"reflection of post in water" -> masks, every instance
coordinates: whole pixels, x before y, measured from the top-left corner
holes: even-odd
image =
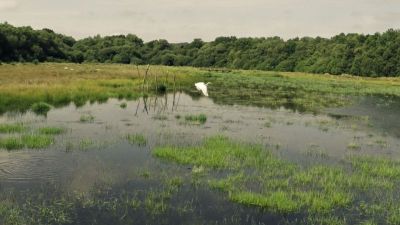
[[[166,94],[164,94],[164,101],[165,101],[163,105],[164,105],[163,110],[164,111],[166,111],[168,107],[168,95]]]
[[[148,115],[147,99],[148,99],[147,95],[145,96],[143,96],[144,108],[143,113],[145,110]]]
[[[143,99],[143,112],[146,112],[147,115],[151,111],[151,107],[154,107],[153,112],[161,113],[168,110],[168,95],[166,92],[163,96],[164,98],[160,95],[158,82],[163,83],[163,80],[159,80],[157,73],[151,74],[149,70],[151,65],[147,65],[145,72],[143,75],[141,91],[142,93],[142,97],[138,99],[135,115],[136,116],[138,115],[139,109],[141,106],[141,102]],[[173,85],[172,105],[171,112],[177,109],[182,91],[179,91],[179,95],[177,95],[176,76],[177,75],[173,74],[173,81],[172,85]],[[152,79],[148,79],[152,76],[154,76],[155,93],[154,97],[149,97],[148,90],[149,92],[149,81]],[[165,78],[164,87],[167,87],[169,75],[168,70],[166,73],[163,71]],[[141,72],[139,66],[136,66],[137,73],[140,80],[142,77]]]
[[[167,94],[162,95],[164,96],[154,96],[150,97],[146,94],[138,100],[135,116],[139,115],[138,114],[139,109],[141,106],[141,100],[143,100],[143,112],[146,112],[146,114],[149,114],[149,112],[158,113],[162,113],[168,111],[169,107],[168,102],[172,102],[171,112],[172,110],[172,112],[176,111],[179,104],[180,98],[180,97],[182,93],[180,90],[177,94],[177,92],[172,93],[172,101],[169,101],[168,97],[170,96]],[[151,111],[152,106],[153,110]]]
[[[175,106],[175,110],[177,110],[177,106],[178,108],[180,98],[182,91],[179,91],[179,94],[178,99],[175,105],[173,106]]]

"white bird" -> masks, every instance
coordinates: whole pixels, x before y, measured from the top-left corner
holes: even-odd
[[[203,82],[197,82],[199,83],[195,83],[195,86],[197,90],[202,92],[205,96],[209,96],[208,95],[207,87],[209,83],[210,85],[210,82],[206,83],[206,84]]]

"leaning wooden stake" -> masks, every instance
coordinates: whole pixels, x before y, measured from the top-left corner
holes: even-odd
[[[149,85],[148,87],[147,76],[150,66],[150,64],[148,64],[146,69],[144,77],[143,84],[143,86],[146,81],[147,87],[147,92],[149,87]]]

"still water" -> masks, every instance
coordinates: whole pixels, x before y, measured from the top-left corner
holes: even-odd
[[[382,101],[376,98],[363,98],[352,106],[336,109],[329,109],[319,115],[295,112],[283,108],[276,110],[251,106],[215,104],[212,98],[202,97],[193,97],[184,92],[130,101],[111,99],[104,103],[88,103],[78,108],[72,103],[68,106],[51,110],[46,117],[28,113],[23,114],[9,113],[0,116],[0,123],[23,123],[33,129],[46,126],[66,127],[67,132],[56,137],[55,143],[45,150],[22,150],[12,151],[0,150],[0,189],[4,199],[9,199],[11,195],[20,204],[24,204],[27,198],[44,202],[50,199],[62,199],[66,196],[76,195],[91,196],[104,202],[120,201],[125,196],[130,199],[134,195],[144,201],[149,192],[162,192],[165,188],[165,181],[171,180],[177,174],[185,178],[180,188],[168,200],[166,209],[153,214],[147,209],[123,212],[100,209],[98,205],[89,209],[82,206],[69,224],[84,224],[89,221],[93,224],[195,224],[265,224],[289,220],[290,218],[275,216],[253,208],[241,206],[230,202],[218,192],[194,183],[191,177],[191,166],[179,166],[152,157],[151,151],[155,146],[166,145],[195,145],[200,143],[205,137],[223,135],[239,141],[262,144],[283,158],[299,163],[311,162],[306,158],[315,153],[326,156],[323,160],[329,163],[336,163],[349,154],[389,155],[394,158],[399,157],[400,142],[399,101]],[[129,143],[125,138],[127,134],[143,134],[147,141],[147,145],[141,146]],[[197,115],[203,113],[208,117],[204,125],[191,124],[185,121],[185,115]],[[81,122],[81,115],[91,115],[95,119],[90,122]],[[120,108],[122,102],[128,103],[126,108]],[[0,134],[3,138],[9,134]],[[95,217],[100,218],[93,223]]]

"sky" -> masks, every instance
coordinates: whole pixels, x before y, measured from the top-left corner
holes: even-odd
[[[72,36],[77,39],[97,35],[135,34],[146,41],[158,39],[166,39],[170,42],[189,42],[196,38],[200,38],[206,41],[214,40],[217,36],[260,37],[280,36],[285,39],[307,36],[316,37],[316,36],[329,37],[341,33],[368,33],[383,32],[390,28],[400,29],[400,0],[111,0],[0,0],[0,22],[7,22],[15,26],[30,26],[36,29],[48,28],[60,33]]]

